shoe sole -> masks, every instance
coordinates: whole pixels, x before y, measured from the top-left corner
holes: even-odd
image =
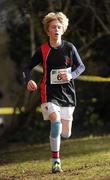
[[[55,170],[57,171],[52,171],[53,174],[60,173],[64,172],[62,171],[64,170],[57,170],[59,171]]]

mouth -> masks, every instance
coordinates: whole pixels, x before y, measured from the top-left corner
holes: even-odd
[[[56,33],[54,34],[57,36],[60,34]]]

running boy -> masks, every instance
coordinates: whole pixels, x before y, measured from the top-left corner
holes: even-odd
[[[35,91],[37,88],[37,84],[31,78],[30,73],[33,68],[38,64],[42,64],[43,68],[43,78],[41,82],[40,90],[41,98],[41,107],[44,120],[49,120],[51,124],[50,135],[50,146],[52,154],[52,173],[62,172],[61,166],[60,155],[60,148],[61,136],[65,138],[70,138],[71,134],[73,115],[74,110],[76,105],[76,98],[74,85],[74,81],[85,69],[85,67],[81,60],[81,59],[74,45],[71,43],[62,39],[62,36],[67,29],[68,25],[68,19],[64,13],[60,12],[55,13],[51,12],[44,17],[43,22],[45,31],[49,38],[48,42],[44,43],[38,48],[37,48],[35,53],[31,60],[30,64],[25,67],[24,73],[28,91]]]

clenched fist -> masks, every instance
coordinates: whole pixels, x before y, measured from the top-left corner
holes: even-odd
[[[33,91],[37,90],[37,85],[35,81],[31,80],[29,80],[27,84],[27,90],[29,91]]]

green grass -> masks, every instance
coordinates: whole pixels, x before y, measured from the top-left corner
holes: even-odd
[[[53,174],[51,173],[51,169],[50,148],[49,143],[37,145],[38,144],[6,144],[5,147],[1,147],[0,152],[0,180],[56,180],[110,180],[110,136],[104,136],[102,137],[92,137],[77,139],[72,139],[64,141],[62,141],[61,149],[62,165],[64,172],[60,174]]]

